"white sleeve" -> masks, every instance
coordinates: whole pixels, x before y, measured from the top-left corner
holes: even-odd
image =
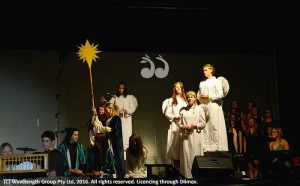
[[[206,118],[205,113],[202,107],[198,106],[198,110],[199,118],[197,125],[196,123],[197,127],[197,130],[201,130],[205,128],[206,124]]]
[[[90,143],[93,147],[94,145],[94,134],[92,130],[89,130],[89,133]]]
[[[111,131],[111,129],[112,128],[103,126],[102,122],[98,119],[98,116],[94,122],[94,126],[93,130],[94,134],[99,133],[107,133]]]
[[[172,122],[172,121],[175,116],[173,112],[172,99],[173,98],[169,98],[168,104],[166,110],[165,115],[167,119],[171,122]]]
[[[214,86],[215,88],[213,92],[211,92],[213,93],[209,95],[209,98],[214,101],[215,100],[219,100],[223,98],[223,90],[222,85],[220,81],[216,79],[216,80],[212,82],[214,82]]]
[[[168,105],[169,99],[165,99],[162,104],[162,112],[165,116],[166,110]]]
[[[201,88],[200,84],[201,86],[201,81],[199,84],[199,88],[197,94],[197,98],[199,102],[200,100]]]
[[[115,104],[115,97],[112,97],[109,102]]]

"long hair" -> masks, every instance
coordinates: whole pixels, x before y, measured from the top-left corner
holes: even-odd
[[[109,147],[108,140],[108,139],[105,133],[96,133],[94,137],[95,139],[95,148],[94,159],[96,163],[100,163],[101,165],[105,162],[106,156],[106,152]]]
[[[70,143],[71,138],[75,131],[78,131],[78,129],[73,127],[69,128],[67,128],[69,127],[65,128],[66,135],[64,139],[64,142],[68,144]]]
[[[105,110],[107,107],[110,111],[110,115],[109,116],[110,118],[116,115],[119,115],[119,111],[118,106],[117,106],[114,104],[109,102],[104,105]]]
[[[248,100],[247,105],[247,111],[250,112],[251,112],[252,108],[256,106],[256,104],[254,100]],[[248,107],[251,106],[251,108]]]
[[[120,96],[119,88],[121,85],[125,87],[124,88],[123,96],[126,98],[128,94],[128,90],[127,87],[126,82],[122,81],[120,82],[119,82],[116,94],[117,98],[118,97]]]
[[[146,149],[143,144],[141,137],[137,134],[134,133],[130,136],[129,141],[129,150],[134,157],[138,158],[138,159],[144,155],[144,153],[143,149]]]
[[[247,136],[254,135],[258,135],[258,125],[255,119],[253,118],[249,118],[248,121],[247,126],[248,124],[248,127],[246,131],[245,132],[246,137]],[[251,126],[250,128],[249,122],[250,124],[250,120],[254,120],[252,121],[254,122],[252,127]],[[253,128],[253,132],[251,135],[251,128],[252,128]]]
[[[265,115],[267,111],[268,112],[270,113],[270,115],[272,122],[276,120],[275,119],[273,115],[273,112],[271,107],[266,107],[264,111],[265,111],[264,116],[263,115],[264,119],[266,119]]]
[[[249,124],[248,126],[249,120],[250,118],[254,118],[253,113],[251,112],[247,112],[242,119],[241,123],[242,121],[242,129],[244,133],[247,129],[248,131],[249,126]]]
[[[104,101],[101,100],[96,110],[98,118],[102,123],[105,119],[106,120],[105,112],[104,114],[100,114],[100,108],[106,109],[104,107],[104,105],[108,103],[106,100]]]
[[[176,97],[176,85],[180,85],[181,89],[180,97],[186,102],[187,102],[185,92],[184,87],[182,82],[177,82],[175,83],[174,83],[173,87],[172,102],[173,105],[177,105],[178,103]]]
[[[13,152],[13,148],[11,144],[6,142],[3,142],[0,146],[0,155],[3,155],[4,148],[7,146],[9,146],[12,150]]]
[[[238,118],[242,118],[241,117],[242,110],[241,110],[239,101],[237,99],[233,99],[230,104],[230,108],[229,112],[231,113],[235,113],[236,114]],[[237,107],[235,108],[232,107],[233,103],[236,103]]]
[[[274,127],[273,129],[276,131],[279,138],[279,139],[283,139],[283,133],[281,128],[279,127]]]

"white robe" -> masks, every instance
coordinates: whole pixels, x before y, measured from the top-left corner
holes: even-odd
[[[199,85],[199,90],[197,96],[200,102],[204,108],[208,110],[209,114],[209,118],[207,121],[207,125],[204,130],[209,135],[209,139],[206,139],[204,146],[204,151],[228,151],[228,144],[227,137],[225,120],[223,110],[222,108],[223,104],[222,100],[223,96],[223,91],[221,82],[215,77],[210,78],[205,80],[206,81],[201,81]],[[209,96],[209,100],[202,99],[201,100],[199,96],[202,92]]]
[[[110,101],[109,102],[114,104],[117,106],[118,106],[119,111],[121,109],[125,109],[127,110],[127,114],[124,114],[120,113],[120,116],[122,124],[123,145],[125,151],[129,146],[129,138],[132,134],[132,116],[136,109],[138,105],[137,99],[132,95],[127,95],[126,98],[122,95],[118,97],[116,96],[112,97]]]
[[[179,120],[176,124],[173,120],[174,117],[178,117],[180,115],[179,112],[181,108],[186,106],[187,104],[182,98],[178,98],[177,100],[178,104],[177,105],[173,105],[172,102],[172,98],[170,98],[168,103],[166,109],[165,115],[170,122],[170,125],[168,131],[167,142],[167,146],[166,155],[167,159],[174,160],[179,160],[180,158],[180,138],[179,127],[180,125]]]
[[[195,129],[191,132],[187,131],[183,129],[180,129],[181,135],[182,133],[181,140],[180,161],[180,173],[186,178],[193,178],[192,175],[192,167],[195,156],[203,155],[203,151],[202,144],[204,138],[203,133],[201,130],[206,127],[205,115],[204,111],[201,106],[197,106],[194,108],[190,108],[189,110],[183,109],[180,113],[182,117],[181,118],[181,125],[190,125],[192,124],[197,126],[197,129]]]
[[[128,147],[126,150],[126,158],[127,156],[126,165],[126,173],[125,178],[147,178],[147,170],[145,165],[147,160],[147,153],[148,153],[146,149],[144,147],[143,152],[143,156],[138,159],[132,155]]]

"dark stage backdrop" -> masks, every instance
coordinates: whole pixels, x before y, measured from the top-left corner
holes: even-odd
[[[12,51],[9,50],[5,51],[0,51],[0,125],[0,143],[7,142],[12,143],[16,155],[23,152],[15,149],[18,147],[25,147],[34,148],[40,151],[42,150],[41,137],[40,139],[41,133],[45,130],[55,130],[55,124],[56,102],[55,96],[57,91],[55,79],[57,72],[59,56],[58,53],[51,51]],[[27,153],[32,153],[31,151]]]
[[[168,120],[163,116],[161,107],[164,100],[172,95],[173,84],[178,81],[183,81],[186,92],[190,90],[197,92],[200,80],[204,78],[202,70],[202,66],[207,63],[213,64],[217,71],[216,76],[224,76],[230,82],[230,92],[224,100],[223,111],[229,111],[231,99],[239,99],[242,110],[246,110],[247,100],[254,100],[258,105],[261,113],[266,106],[273,107],[275,117],[277,112],[276,70],[272,55],[236,54],[200,54],[136,53],[100,52],[97,61],[92,63],[92,69],[95,99],[95,103],[97,106],[102,95],[109,99],[107,92],[115,94],[118,82],[123,81],[127,82],[129,94],[133,94],[138,99],[138,107],[133,116],[133,132],[140,134],[149,152],[149,163],[168,163],[165,158],[165,152],[168,126]],[[0,142],[9,141],[16,147],[24,145],[42,150],[39,135],[46,129],[55,130],[55,126],[59,124],[59,130],[63,130],[67,125],[79,128],[80,135],[79,140],[87,148],[89,144],[87,123],[92,115],[92,104],[88,64],[80,62],[75,50],[62,56],[55,52],[49,51],[0,51],[0,82],[1,86],[0,95],[1,104],[0,109],[0,121],[1,129]],[[64,134],[60,134],[58,139],[59,143],[63,140]],[[21,138],[20,133],[27,138]],[[158,68],[163,68],[160,73]],[[55,115],[58,116],[56,121]],[[145,73],[148,69],[149,73]]]

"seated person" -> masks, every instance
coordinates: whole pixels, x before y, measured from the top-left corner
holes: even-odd
[[[13,148],[11,144],[6,142],[5,142],[1,144],[0,147],[0,155],[13,155]],[[6,164],[6,171],[15,170],[15,166],[17,165],[8,164],[7,166]]]
[[[39,168],[35,168],[35,164],[36,166],[37,164],[29,162],[30,161],[27,161],[23,162],[19,164],[14,167],[16,171],[17,170],[33,170],[40,169],[42,168],[38,165],[37,167]]]
[[[114,156],[112,151],[109,147],[108,139],[105,133],[98,133],[96,134],[95,135],[95,144],[93,148],[94,155],[93,158],[92,169],[92,173],[96,176],[102,178],[113,178],[113,174],[115,173],[115,161]]]
[[[11,144],[6,142],[5,142],[1,144],[0,147],[0,155],[13,155],[13,148]]]
[[[147,155],[148,151],[147,150],[144,146],[142,142],[141,137],[137,134],[132,134],[129,139],[129,146],[126,150],[126,173],[125,178],[146,178],[147,176],[147,172],[145,164],[147,159]]]
[[[66,135],[64,141],[59,145],[57,149],[63,154],[64,158],[64,162],[66,169],[64,173],[65,176],[80,176],[84,175],[85,170],[84,169],[85,164],[86,166],[86,161],[84,148],[82,144],[78,142],[79,133],[77,128],[66,128]]]
[[[287,178],[285,177],[290,177],[292,174],[292,160],[290,152],[289,154],[290,149],[288,141],[283,138],[282,128],[278,127],[274,127],[272,130],[272,135],[273,141],[269,143],[269,145],[271,153],[271,174],[272,176],[277,178],[282,177]]]
[[[64,176],[65,167],[64,164],[64,158],[61,152],[54,148],[55,139],[55,135],[54,132],[50,131],[46,131],[42,133],[41,137],[42,141],[42,144],[45,150],[45,151],[43,152],[48,154],[48,166],[47,176],[49,177]]]
[[[286,150],[290,150],[289,145],[289,144],[283,137],[282,131],[281,128],[277,127],[274,127],[272,130],[272,137],[273,141],[270,142],[269,145],[271,151]]]
[[[6,167],[6,171],[23,170],[36,170],[41,169],[41,166],[35,163],[29,162],[30,161],[25,161],[18,164],[12,163],[7,163]],[[5,142],[0,145],[0,155],[14,155],[13,150],[13,149],[12,145],[6,142]]]

